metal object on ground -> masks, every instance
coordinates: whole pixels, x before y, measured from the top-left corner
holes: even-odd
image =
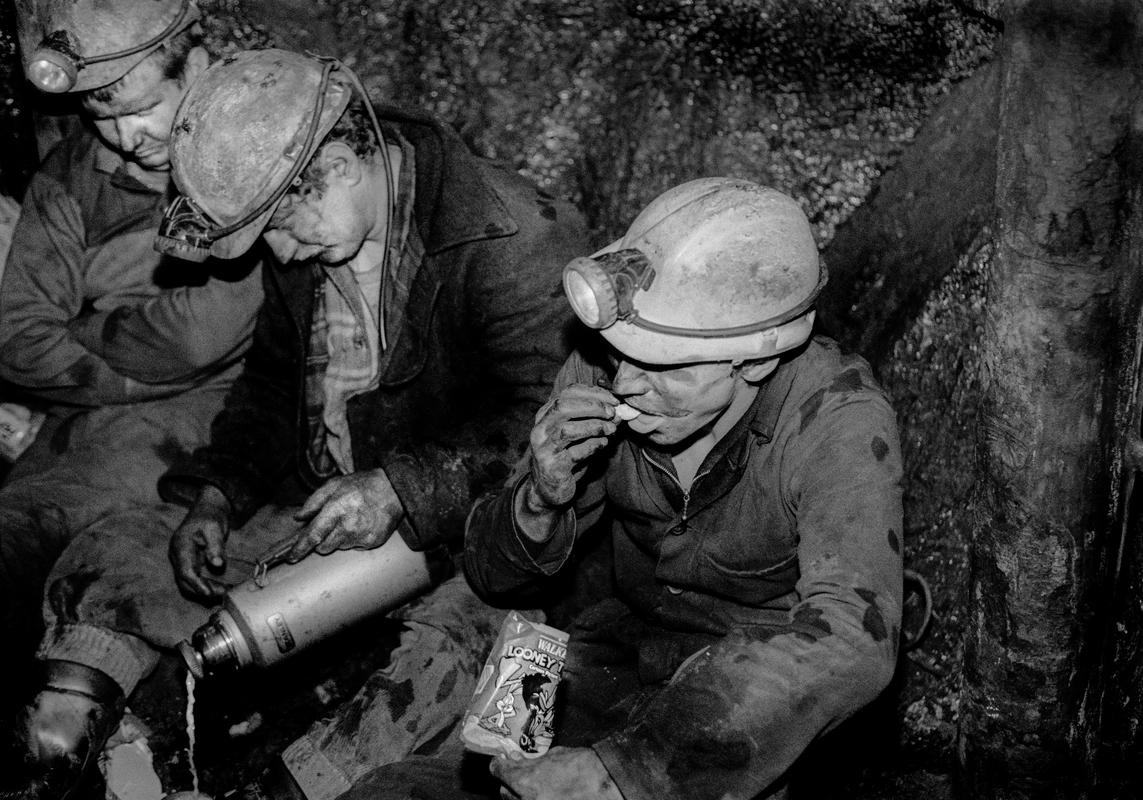
[[[902,625],[902,649],[906,651],[912,650],[918,646],[927,634],[934,616],[932,594],[927,581],[921,574],[907,568],[904,572],[905,596],[905,604],[907,611],[911,609],[913,613],[907,613]]]

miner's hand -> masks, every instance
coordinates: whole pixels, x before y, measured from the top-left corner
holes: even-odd
[[[296,562],[313,551],[325,555],[341,549],[371,549],[384,545],[405,512],[383,468],[333,478],[314,492],[295,516],[297,520],[308,523],[299,535],[287,558],[291,562]]]
[[[503,800],[624,800],[622,795],[596,753],[591,748],[554,747],[541,757],[533,759],[497,757],[490,762],[490,772],[504,784],[501,790]]]
[[[616,432],[615,409],[618,401],[610,392],[598,387],[574,383],[540,409],[530,436],[531,454],[531,477],[526,500],[528,508],[538,512],[545,507],[554,510],[566,506],[574,497],[577,480],[590,456],[607,444],[607,437]]]
[[[215,577],[225,570],[225,546],[229,528],[230,503],[215,486],[205,485],[184,520],[171,536],[168,553],[177,585],[187,595],[206,598],[215,598],[223,596],[229,587]]]

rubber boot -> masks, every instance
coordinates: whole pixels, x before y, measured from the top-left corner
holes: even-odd
[[[82,781],[86,772],[95,766],[105,742],[116,729],[125,707],[125,699],[121,688],[105,673],[82,664],[59,660],[43,661],[43,678],[38,691],[24,713],[22,736],[28,762],[39,766],[52,786],[72,788]]]

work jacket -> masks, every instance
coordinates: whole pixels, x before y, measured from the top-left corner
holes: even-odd
[[[832,341],[822,338],[789,355],[762,385],[753,405],[706,457],[688,491],[682,489],[669,456],[622,432],[587,470],[553,538],[541,546],[524,539],[513,518],[513,496],[524,477],[473,510],[466,536],[466,570],[475,589],[488,597],[509,593],[560,570],[580,535],[609,512],[617,596],[657,633],[638,643],[640,673],[653,681],[674,677],[626,728],[603,738],[593,746],[627,800],[752,798],[779,777],[812,739],[875,698],[893,674],[901,609],[901,462],[894,413],[863,359],[842,355]],[[608,385],[609,373],[575,353],[562,371],[554,392],[572,383]]]
[[[253,257],[230,263],[213,260],[203,266],[160,255],[153,248],[154,235],[166,203],[165,193],[134,178],[123,159],[83,127],[59,142],[29,183],[0,287],[0,378],[48,401],[73,407],[131,403],[176,395],[203,383],[231,380],[249,341],[263,289]]]
[[[416,231],[382,299],[388,347],[380,356],[378,388],[350,398],[347,413],[355,470],[385,469],[410,522],[400,530],[412,548],[421,551],[451,538],[459,542],[465,517],[475,495],[504,480],[527,439],[533,417],[569,349],[570,310],[561,290],[562,267],[572,258],[589,251],[581,216],[511,171],[473,156],[452,131],[432,120],[381,107],[381,122],[412,146],[415,162],[412,223]],[[218,487],[230,502],[236,526],[271,498],[283,480],[297,476],[308,491],[323,482],[308,456],[311,433],[304,385],[316,284],[325,278],[319,266],[302,262],[265,270],[266,297],[246,364],[212,430],[212,441],[161,479],[160,492],[170,499],[191,502],[204,482]]]

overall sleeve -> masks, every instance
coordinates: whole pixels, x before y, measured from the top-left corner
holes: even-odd
[[[449,432],[449,437],[419,440],[406,452],[385,460],[385,469],[409,516],[415,540],[408,543],[417,550],[459,537],[474,500],[502,483],[520,453],[525,452],[536,411],[544,401],[570,348],[568,338],[573,318],[560,284],[563,265],[585,248],[577,214],[567,226],[545,225],[546,235],[529,234],[527,242],[488,241],[477,244],[479,266],[471,270],[464,290],[469,304],[468,317],[481,364],[485,365],[487,387],[483,398],[458,398],[457,402],[473,402],[481,406],[460,428]]]
[[[561,517],[554,535],[546,543],[538,544],[528,539],[517,524],[514,513],[516,495],[530,471],[531,453],[526,451],[517,464],[506,486],[498,492],[488,495],[475,503],[467,521],[465,535],[465,569],[470,584],[478,595],[490,599],[529,587],[558,572],[571,554],[579,531],[588,531],[602,516],[605,498],[601,477],[603,464],[587,469],[577,484],[575,499]],[[571,384],[594,384],[600,373],[589,366],[578,353],[573,353],[560,370],[551,392],[551,400]]]
[[[183,381],[148,385],[117,371],[106,360],[86,348],[69,327],[81,313],[86,297],[84,279],[84,234],[82,218],[77,204],[56,180],[39,172],[31,181],[15,231],[0,288],[0,377],[42,398],[59,403],[93,406],[134,402],[177,394],[189,387]]]
[[[79,341],[121,375],[148,384],[198,381],[237,361],[249,346],[254,324],[263,296],[259,265],[247,266],[247,274],[237,279],[210,277],[204,285],[172,288],[140,303],[82,314],[69,325]]]
[[[900,455],[894,413],[881,395],[871,392],[829,394],[789,438],[783,457],[784,501],[796,516],[800,575],[796,586],[799,602],[791,609],[785,626],[734,630],[717,643],[693,655],[632,724],[593,746],[628,800],[752,798],[782,775],[811,741],[874,699],[890,681],[895,665],[902,593]]]
[[[159,479],[158,491],[165,500],[190,505],[203,484],[215,485],[230,501],[234,527],[242,525],[269,499],[278,485],[294,467],[299,436],[297,425],[298,397],[301,367],[292,347],[298,336],[294,321],[280,289],[274,281],[272,268],[268,264],[263,271],[264,300],[258,313],[252,343],[246,355],[241,372],[227,395],[223,409],[212,423],[210,443],[178,462]]]

